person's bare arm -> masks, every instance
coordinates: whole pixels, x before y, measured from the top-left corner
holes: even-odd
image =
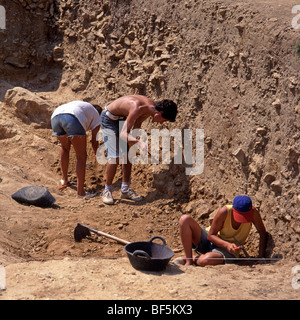
[[[125,141],[131,146],[137,143],[140,143],[142,149],[147,148],[146,144],[143,142],[133,137],[130,133],[131,129],[138,128],[140,128],[143,121],[149,117],[149,115],[145,113],[144,109],[140,107],[136,107],[130,111],[125,122],[120,134],[120,138]]]
[[[265,255],[265,250],[267,242],[267,233],[264,224],[260,215],[257,209],[253,208],[254,213],[253,222],[258,232],[260,237],[259,246],[259,258],[263,258]]]
[[[225,206],[220,209],[219,210],[214,218],[210,229],[208,233],[207,239],[211,242],[215,244],[216,246],[225,248],[227,250],[231,253],[233,254],[235,252],[234,247],[235,249],[235,244],[223,240],[217,236],[218,232],[223,228],[224,223],[227,216],[227,207]]]
[[[148,118],[149,118],[149,114],[142,114],[141,116],[136,119],[134,124],[133,129],[137,129],[141,128],[142,123]]]
[[[92,130],[92,135],[91,144],[95,155],[96,155],[98,147],[99,147],[99,142],[97,140],[97,135],[100,128],[100,125],[96,127]]]

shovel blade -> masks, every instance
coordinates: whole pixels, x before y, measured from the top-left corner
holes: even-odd
[[[87,236],[90,236],[91,234],[88,228],[79,223],[78,223],[74,230],[74,240],[77,242],[79,242]]]

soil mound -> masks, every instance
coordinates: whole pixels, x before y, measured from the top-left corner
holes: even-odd
[[[182,214],[189,213],[205,226],[209,225],[217,209],[231,202],[237,194],[248,194],[260,211],[269,234],[268,256],[299,262],[300,256],[299,176],[300,165],[299,32],[291,26],[293,1],[225,1],[171,0],[162,2],[158,0],[95,1],[91,0],[66,1],[46,0],[31,1],[27,0],[11,1],[0,0],[0,5],[6,8],[6,30],[0,30],[0,111],[0,196],[1,202],[0,263],[14,270],[29,260],[37,260],[29,265],[35,268],[38,260],[63,259],[70,266],[72,259],[126,257],[123,247],[111,240],[101,237],[93,237],[76,244],[73,238],[73,228],[80,222],[129,241],[149,240],[153,235],[162,235],[170,248],[181,248],[177,222]],[[178,120],[165,126],[170,130],[204,129],[204,171],[199,175],[186,175],[188,164],[179,165],[174,161],[175,153],[172,145],[169,164],[136,164],[133,169],[132,184],[145,198],[139,205],[119,200],[119,192],[121,172],[117,173],[113,194],[118,201],[115,206],[105,206],[98,197],[88,200],[76,199],[74,189],[57,190],[60,177],[59,146],[51,131],[49,119],[54,107],[72,100],[84,100],[104,106],[109,101],[126,94],[142,94],[155,99],[172,98],[179,106]],[[53,208],[24,207],[10,198],[13,193],[28,185],[46,187],[57,200]],[[86,186],[88,190],[101,192],[104,186],[105,165],[97,163],[89,148]],[[253,230],[246,248],[253,255],[257,255],[258,235]],[[76,180],[75,161],[73,153],[69,178]],[[149,135],[151,128],[162,129],[149,121],[142,127]],[[178,295],[172,291],[169,296],[177,299]],[[236,269],[226,268],[228,272],[237,273]],[[39,294],[27,297],[46,298]],[[269,267],[276,273],[276,264]],[[18,278],[9,277],[11,284]],[[53,294],[53,287],[45,296]],[[78,265],[85,269],[80,259]]]

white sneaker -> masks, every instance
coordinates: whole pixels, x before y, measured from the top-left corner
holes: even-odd
[[[102,199],[103,203],[111,205],[112,204],[114,204],[114,200],[110,191],[108,190],[104,190],[101,194]]]
[[[142,201],[144,198],[144,197],[137,195],[135,191],[133,189],[129,188],[127,192],[122,192],[121,190],[121,199],[128,199],[138,202]]]

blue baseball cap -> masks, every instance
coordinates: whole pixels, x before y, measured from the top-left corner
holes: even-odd
[[[239,195],[234,198],[233,203],[233,216],[235,221],[239,223],[248,223],[253,221],[253,212],[252,201],[249,196],[243,195]]]

